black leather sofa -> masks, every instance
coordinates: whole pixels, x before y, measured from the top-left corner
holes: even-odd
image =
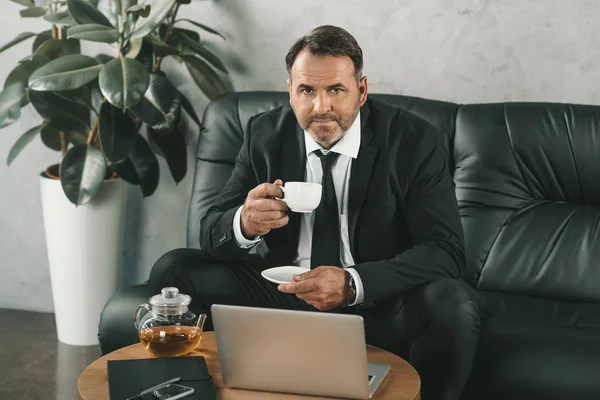
[[[463,279],[477,289],[485,304],[485,313],[479,345],[470,380],[462,399],[600,399],[600,106],[539,103],[508,103],[461,105],[412,97],[391,95],[370,95],[411,111],[434,124],[445,137],[465,234],[467,262]],[[288,102],[287,92],[243,92],[230,94],[210,103],[206,110],[197,150],[196,166],[187,227],[187,246],[198,247],[199,221],[229,177],[250,116]],[[137,285],[115,295],[107,304],[101,316],[99,335],[101,351],[106,353],[138,341],[132,321],[132,310],[151,295],[145,285]]]

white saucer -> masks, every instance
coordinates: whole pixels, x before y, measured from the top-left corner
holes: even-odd
[[[315,210],[313,209],[294,209],[290,208],[290,209],[292,212],[301,213],[311,213]]]
[[[301,274],[310,271],[310,269],[293,266],[281,266],[268,269],[261,272],[261,275],[266,279],[274,283],[279,284],[291,283],[294,282],[292,276],[293,275]]]

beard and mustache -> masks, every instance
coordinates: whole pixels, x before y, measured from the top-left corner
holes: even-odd
[[[319,114],[310,114],[301,125],[304,130],[310,133],[314,140],[318,143],[327,148],[329,148],[343,137],[351,127],[361,108],[357,107],[354,113],[346,118],[341,118],[340,116],[333,113]],[[334,122],[335,125],[328,124],[326,125],[313,125],[313,122]]]

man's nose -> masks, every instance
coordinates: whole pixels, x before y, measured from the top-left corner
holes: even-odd
[[[316,97],[314,106],[315,112],[319,114],[323,114],[327,113],[332,110],[331,109],[331,103],[328,95],[326,94],[320,94]]]

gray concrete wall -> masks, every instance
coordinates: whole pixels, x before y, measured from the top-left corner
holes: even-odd
[[[298,36],[321,24],[334,24],[348,29],[361,44],[365,57],[365,73],[369,78],[371,92],[399,93],[465,103],[521,100],[567,102],[596,104],[600,102],[600,13],[598,0],[504,0],[500,1],[478,0],[302,0],[204,0],[184,8],[187,15],[219,30],[229,39],[225,42],[205,33],[206,41],[231,70],[231,84],[235,90],[285,90],[286,74],[283,59],[290,45]],[[26,108],[20,122],[0,132],[0,307],[52,310],[51,293],[39,197],[38,172],[59,159],[57,154],[44,148],[39,140],[34,142],[9,169],[4,163],[10,147],[20,134],[38,122],[35,112]],[[124,282],[129,284],[145,280],[154,261],[167,250],[185,245],[185,223],[192,173],[176,187],[161,162],[161,185],[153,197],[142,200],[137,187],[130,190],[127,221]],[[39,20],[19,20],[17,5],[5,1],[0,16],[0,42],[7,41],[21,31],[46,29]],[[176,83],[193,101],[198,112],[203,110],[207,100],[194,88],[186,72],[170,64]],[[0,81],[4,81],[15,61],[26,55],[29,43],[0,54]],[[195,130],[189,130],[189,155],[193,154]]]

